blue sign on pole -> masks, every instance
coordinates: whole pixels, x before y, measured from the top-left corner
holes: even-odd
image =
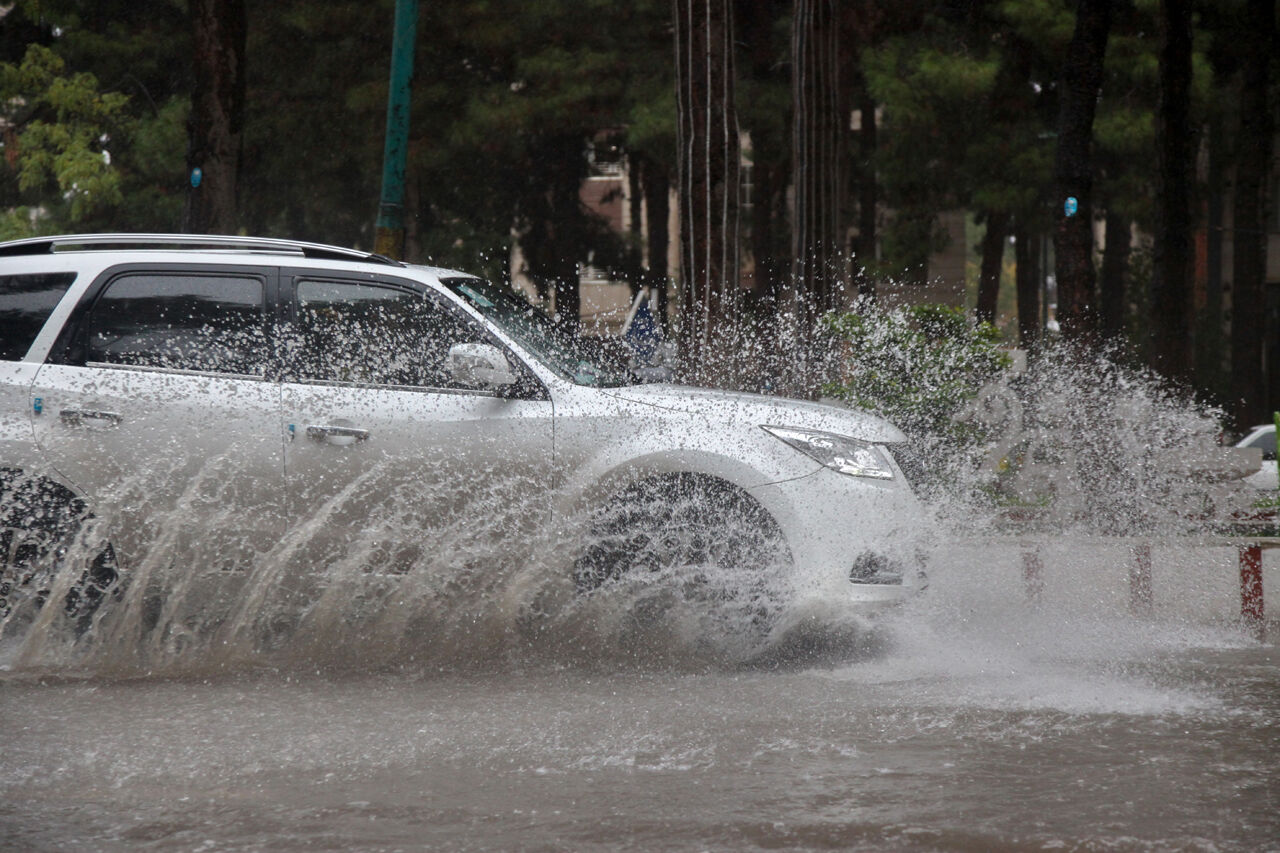
[[[1076,197],[1067,197],[1064,203],[1064,215],[1069,218],[1074,216],[1078,211],[1078,201]]]
[[[192,169],[190,175],[190,183],[193,188],[198,188],[202,181],[203,173],[201,168],[197,166]]]

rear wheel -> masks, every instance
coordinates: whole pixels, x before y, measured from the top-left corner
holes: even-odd
[[[726,481],[692,474],[676,474],[642,481],[626,488],[592,516],[585,548],[574,565],[574,581],[580,594],[610,589],[630,598],[633,613],[650,618],[674,614],[695,619],[707,639],[735,638],[758,640],[767,635],[787,597],[791,571],[791,555],[776,522],[754,498]]]
[[[0,623],[6,627],[11,620],[23,615],[30,618],[47,603],[55,589],[66,589],[61,605],[67,616],[75,620],[78,631],[86,630],[95,611],[116,587],[118,571],[115,555],[109,543],[91,543],[88,526],[91,516],[81,499],[63,487],[49,481],[4,471],[0,476]],[[64,572],[69,575],[63,586],[58,583]]]

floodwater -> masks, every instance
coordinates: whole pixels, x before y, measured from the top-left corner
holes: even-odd
[[[857,641],[827,644],[819,656],[752,666],[713,664],[699,658],[566,659],[514,652],[453,667],[402,662],[370,672],[349,665],[360,650],[344,649],[337,668],[313,653],[305,666],[238,666],[221,673],[173,670],[122,677],[49,666],[0,669],[0,850],[890,850],[923,851],[1054,850],[1280,851],[1280,649],[1225,622],[1156,612],[1141,619],[1077,591],[1074,605],[1032,600],[980,573],[984,562],[970,557],[939,569],[924,596],[872,624],[849,623]]]

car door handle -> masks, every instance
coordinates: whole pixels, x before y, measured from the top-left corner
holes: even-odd
[[[369,438],[369,430],[335,425],[308,425],[305,430],[309,438],[316,441],[343,446],[365,441]]]
[[[113,412],[98,410],[62,409],[59,414],[62,423],[68,426],[93,426],[95,422],[105,422],[106,427],[118,427],[122,421],[121,415]]]

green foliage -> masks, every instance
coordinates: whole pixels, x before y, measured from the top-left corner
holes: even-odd
[[[990,323],[976,323],[962,310],[943,305],[921,305],[906,309],[886,311],[864,303],[853,312],[826,315],[823,325],[835,344],[841,378],[823,385],[823,393],[888,418],[915,439],[946,437],[963,441],[972,438],[952,419],[963,404],[974,397],[981,387],[1011,363],[1008,354],[999,347],[1000,332]]]
[[[1057,65],[1003,16],[1006,10],[1003,4],[979,4],[968,15],[945,15],[941,10],[926,16],[925,27],[888,39],[863,53],[861,66],[869,91],[884,109],[876,164],[886,204],[895,213],[882,232],[882,253],[889,273],[910,281],[920,281],[930,250],[936,250],[936,216],[942,211],[966,208],[979,212],[1002,211],[1029,225],[1044,219],[1043,204],[1052,177],[1052,129],[1056,114],[1050,95]],[[1056,4],[1030,3],[1011,9],[1023,26],[1051,33],[1062,15]]]
[[[73,225],[122,200],[120,171],[113,167],[107,146],[114,132],[126,126],[127,95],[101,92],[97,79],[87,72],[69,73],[63,60],[52,49],[32,44],[20,64],[0,63],[0,103],[5,104],[4,122],[17,127],[15,163],[20,191],[37,194],[48,204],[65,209],[64,220]]]

